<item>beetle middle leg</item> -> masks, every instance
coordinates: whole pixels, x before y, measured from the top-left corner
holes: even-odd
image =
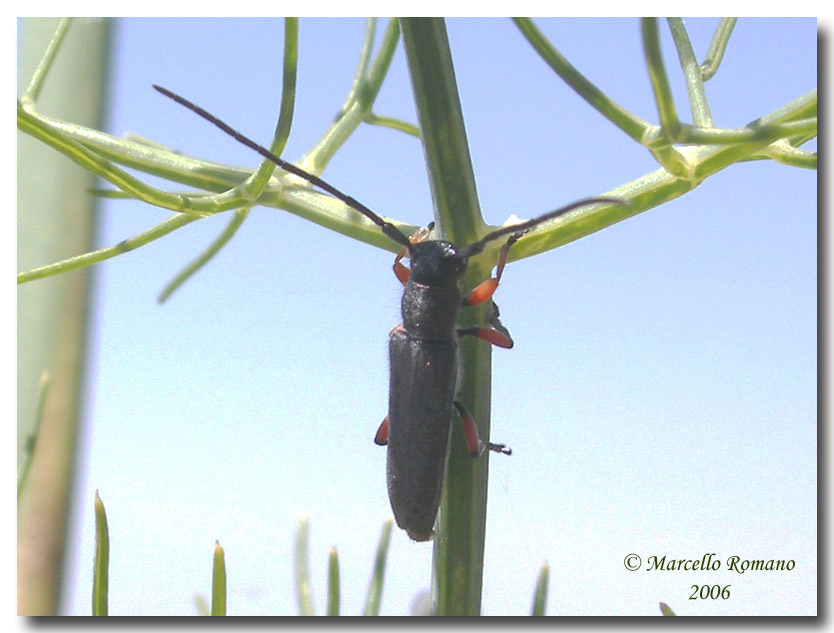
[[[463,306],[472,306],[479,305],[490,299],[498,287],[507,259],[510,248],[525,232],[517,232],[512,235],[500,249],[497,265],[496,276],[481,283],[472,290],[463,301]],[[490,328],[475,327],[457,330],[459,335],[473,335],[491,344],[504,348],[511,349],[514,344],[507,328],[500,322],[498,307],[493,301],[493,314],[489,322]]]
[[[473,458],[477,458],[486,450],[498,452],[507,455],[512,455],[512,450],[505,445],[482,441],[479,436],[475,422],[468,410],[459,402],[456,399],[453,403],[461,419],[465,440],[468,452]]]
[[[509,349],[513,347],[514,343],[507,328],[500,322],[498,306],[493,301],[493,314],[489,322],[490,328],[480,327],[475,327],[458,329],[458,336],[469,335],[473,335],[493,345],[504,348]]]

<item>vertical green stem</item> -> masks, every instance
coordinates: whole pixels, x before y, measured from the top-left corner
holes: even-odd
[[[421,130],[433,197],[436,223],[443,238],[461,244],[472,243],[485,230],[479,207],[464,125],[445,26],[442,19],[401,19],[402,32]],[[433,581],[432,590],[437,615],[478,615],[480,611],[484,550],[488,467],[487,455],[475,461],[467,453],[461,433],[456,427],[453,431],[446,483],[434,543]],[[490,368],[491,353],[489,346],[474,340],[463,340],[459,346],[463,380],[458,397],[477,419],[482,438],[489,438]],[[473,262],[463,283],[465,287],[472,287],[489,272]],[[484,318],[483,310],[467,309],[464,319]]]
[[[50,374],[50,394],[44,405],[38,444],[20,498],[18,516],[18,612],[22,615],[56,615],[62,574],[67,519],[79,421],[88,306],[89,270],[76,271],[42,283],[17,288],[18,418],[18,460],[26,451],[25,440],[33,433],[40,375]],[[17,246],[18,270],[27,270],[93,250],[95,198],[88,191],[95,186],[95,177],[33,138],[18,134],[18,217]],[[19,56],[19,89],[29,86],[29,97],[36,100],[37,107],[69,121],[94,128],[101,128],[111,23],[107,21],[74,21],[67,31],[65,22],[50,18],[31,18],[22,21]],[[41,63],[45,50],[50,50],[49,63]]]

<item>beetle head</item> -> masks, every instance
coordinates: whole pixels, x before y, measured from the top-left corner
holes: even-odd
[[[418,283],[435,286],[455,286],[466,270],[469,258],[459,257],[457,247],[450,242],[439,240],[431,240],[411,244],[409,251],[411,278]]]

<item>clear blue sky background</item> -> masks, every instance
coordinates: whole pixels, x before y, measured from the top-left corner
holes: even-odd
[[[811,614],[816,612],[816,283],[816,173],[763,161],[733,166],[680,199],[540,257],[511,264],[496,297],[517,348],[495,351],[492,434],[515,450],[511,458],[492,458],[483,609],[487,615],[527,614],[540,564],[551,565],[550,615],[656,615],[661,599],[683,614]],[[88,615],[93,551],[92,497],[98,488],[107,506],[111,537],[111,614],[194,614],[193,594],[209,592],[212,548],[218,538],[227,552],[230,614],[294,614],[293,543],[299,516],[310,515],[314,601],[323,610],[328,548],[340,549],[343,613],[360,614],[382,523],[391,514],[385,488],[385,452],[371,441],[387,405],[387,333],[398,321],[399,285],[389,270],[392,256],[274,209],[257,208],[225,250],[162,307],[155,300],[163,285],[222,231],[228,217],[210,218],[98,267],[84,454],[78,480],[67,613]],[[536,215],[580,197],[596,195],[657,169],[651,157],[562,84],[507,19],[457,19],[448,25],[482,208],[489,223]],[[265,143],[271,138],[280,97],[281,20],[128,20],[117,23],[109,132],[134,132],[198,157],[252,167],[257,156],[150,89],[153,82],[179,91]],[[741,19],[720,71],[706,86],[717,125],[736,128],[785,104],[816,86],[816,21]],[[324,176],[381,214],[422,226],[433,217],[420,142],[394,131],[365,126],[339,151]],[[296,160],[317,140],[344,101],[358,57],[364,21],[301,20],[297,111],[285,157]],[[568,59],[623,107],[656,122],[635,19],[541,20],[539,25]],[[429,583],[431,548],[395,530],[388,559],[382,613],[403,615]],[[133,201],[104,204],[99,244],[111,245],[167,218],[169,213]],[[713,553],[723,566],[716,572],[628,572],[622,561],[630,553],[690,559]],[[405,60],[399,50],[375,111],[415,121]],[[725,565],[731,557],[795,560],[793,572],[732,573]],[[704,56],[716,19],[687,21],[698,57]],[[729,600],[689,601],[693,584],[732,585]],[[665,23],[662,32],[682,119],[689,115]]]

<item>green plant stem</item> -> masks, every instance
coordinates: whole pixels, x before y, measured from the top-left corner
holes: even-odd
[[[67,579],[63,569],[68,516],[74,470],[80,456],[76,439],[83,422],[78,413],[83,391],[86,338],[89,325],[89,273],[67,275],[48,284],[17,288],[18,462],[22,464],[26,438],[32,435],[38,398],[38,378],[46,371],[50,377],[49,396],[44,403],[37,445],[17,507],[17,596],[19,615],[57,615],[62,582]],[[106,104],[107,61],[112,22],[105,20],[74,21],[67,30],[67,22],[51,18],[27,18],[20,21],[19,84],[31,92],[22,96],[31,105],[95,128],[101,126]],[[24,271],[44,262],[53,262],[92,248],[95,234],[95,201],[86,190],[95,185],[95,178],[27,134],[17,134],[17,267]]]
[[[434,205],[435,223],[444,239],[463,244],[474,242],[485,229],[480,212],[445,25],[442,19],[401,19],[406,54],[419,119]],[[476,615],[480,613],[485,538],[488,455],[474,461],[466,451],[462,435],[456,428],[453,432],[446,480],[434,546],[432,590],[435,613],[439,615]],[[474,414],[482,439],[489,439],[490,381],[490,346],[471,340],[460,343],[461,372],[464,378],[457,398]],[[469,287],[486,276],[491,267],[472,263],[462,285]],[[468,310],[465,319],[484,318],[483,310]]]

